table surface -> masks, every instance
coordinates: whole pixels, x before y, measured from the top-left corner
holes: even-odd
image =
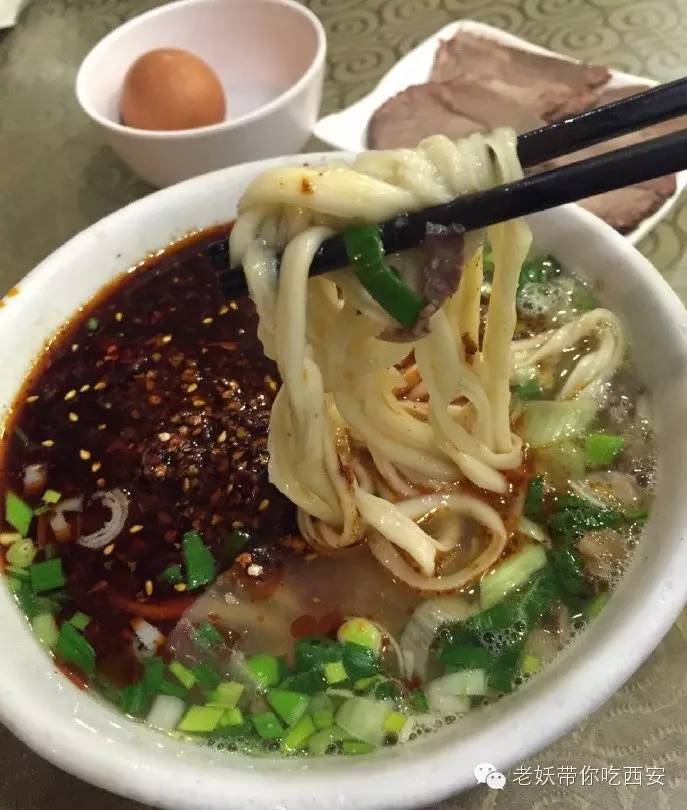
[[[159,4],[151,0],[33,0],[15,28],[0,34],[0,292],[7,289],[41,259],[82,228],[150,191],[105,147],[77,107],[73,93],[74,76],[81,60],[96,41],[130,17]],[[687,0],[375,0],[309,0],[308,4],[322,19],[329,38],[328,68],[322,113],[335,111],[365,94],[395,61],[424,38],[453,19],[470,18],[489,23],[556,50],[662,81],[676,78],[685,72],[684,42],[687,35]],[[511,772],[505,790],[495,791],[482,786],[441,804],[435,810],[545,808],[596,808],[628,810],[687,808],[687,744],[687,613],[683,615],[656,651],[626,686],[578,729]],[[103,810],[142,810],[142,806],[108,794],[63,773],[41,760],[0,726],[0,810],[58,810],[97,806]],[[687,301],[685,250],[687,242],[687,199],[639,246]]]

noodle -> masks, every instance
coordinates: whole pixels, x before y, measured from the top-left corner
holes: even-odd
[[[387,342],[379,337],[398,326],[348,269],[308,280],[309,265],[321,244],[334,232],[351,224],[372,223],[521,177],[514,131],[504,129],[454,142],[443,136],[428,137],[415,149],[363,153],[351,165],[270,169],[250,184],[241,201],[230,244],[232,262],[243,264],[260,320],[259,335],[267,355],[276,361],[283,383],[273,407],[269,435],[269,479],[299,508],[299,526],[306,540],[317,549],[337,549],[367,540],[374,555],[397,577],[422,590],[439,591],[460,587],[488,569],[502,553],[508,536],[500,515],[483,500],[460,492],[464,480],[493,493],[505,494],[510,486],[504,473],[522,465],[521,439],[511,431],[509,386],[512,368],[532,366],[592,333],[599,334],[598,348],[580,360],[558,397],[594,396],[622,359],[625,342],[612,313],[597,309],[557,331],[513,344],[516,321],[515,297],[521,268],[532,238],[525,221],[513,220],[487,229],[495,260],[492,290],[481,335],[482,248],[471,251],[456,293],[430,318],[428,333],[410,343]],[[464,527],[463,515],[483,528],[488,543],[470,563],[450,575],[437,575],[441,555],[455,546]],[[439,509],[447,512],[439,540],[422,529],[423,518]],[[397,368],[412,348],[416,362],[402,374]],[[276,254],[282,250],[281,269],[277,275]],[[398,397],[402,389],[411,390],[408,398]]]

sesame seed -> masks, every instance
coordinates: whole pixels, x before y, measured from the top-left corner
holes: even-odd
[[[185,591],[187,587],[185,583],[178,583],[174,585],[174,589],[179,592],[181,592]]]
[[[107,384],[105,381],[100,381],[94,385],[94,390],[103,390],[106,388]]]
[[[117,312],[115,315],[115,319],[117,322],[121,322],[123,319],[123,313],[121,312]]]
[[[154,362],[158,362],[161,358],[162,356],[160,353],[156,352],[154,352],[151,356]]]
[[[269,499],[263,499],[260,503],[258,509],[259,511],[263,511],[267,509],[269,505]]]
[[[73,412],[69,412],[68,417],[71,422],[77,422],[79,418],[77,414]]]
[[[232,528],[236,529],[241,528],[244,526],[243,522],[237,520],[232,522]]]
[[[160,441],[165,442],[169,441],[171,437],[171,434],[167,432],[162,432],[158,434],[158,437]]]
[[[263,566],[258,565],[254,563],[248,566],[247,571],[248,575],[256,577],[261,576],[264,570]]]
[[[88,451],[84,449],[80,449],[79,454],[80,458],[85,461],[89,460],[91,457],[91,453]]]
[[[219,444],[221,444],[225,442],[227,438],[227,433],[226,431],[222,431],[217,440]]]
[[[106,423],[102,423],[98,425],[97,428],[100,431],[105,430],[107,426]]]
[[[139,532],[144,528],[143,525],[139,524],[135,524],[130,527],[129,531],[132,535]]]
[[[73,352],[77,351],[79,347],[78,343],[75,343],[71,345],[71,351]]]
[[[151,596],[153,592],[153,584],[151,580],[146,580],[145,585],[145,591],[146,595]]]
[[[68,401],[72,399],[75,398],[77,393],[75,389],[71,389],[64,397],[64,401]]]
[[[89,384],[85,384],[79,389],[81,393],[84,393],[91,389]]]
[[[172,334],[167,334],[169,335],[164,335],[161,340],[162,344],[167,344],[171,342],[172,338]]]
[[[115,544],[113,543],[109,543],[103,550],[103,555],[108,556],[112,554],[115,548]]]
[[[193,400],[192,405],[195,407],[201,407],[205,405],[205,401],[202,399],[197,399]]]
[[[211,317],[207,317],[201,320],[204,325],[208,325],[212,323],[213,322],[213,318]]]
[[[38,400],[40,396],[36,395],[32,395],[32,396],[27,397],[26,402],[28,403],[32,403]]]
[[[248,433],[246,429],[240,426],[237,430],[236,433],[237,437],[241,439],[247,437]]]
[[[42,446],[49,448],[54,446],[54,441],[50,439],[48,439],[41,442]]]
[[[228,307],[225,305],[224,305],[218,310],[218,314],[221,315],[225,315],[228,311]]]
[[[229,304],[230,309],[234,310],[234,311],[238,310],[238,305],[235,301],[231,301]]]
[[[195,383],[191,383],[186,389],[187,393],[191,393],[198,389],[198,385]]]
[[[98,472],[101,468],[102,467],[102,463],[98,461],[99,462],[95,462],[91,465],[91,469],[93,473],[94,473]]]

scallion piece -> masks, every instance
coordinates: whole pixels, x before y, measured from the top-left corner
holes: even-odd
[[[305,715],[290,728],[282,738],[281,747],[284,752],[294,752],[304,747],[311,736],[315,733],[316,729],[312,718],[308,715]]]
[[[178,563],[167,567],[157,577],[158,580],[173,585],[183,582],[183,575],[181,567]]]
[[[216,566],[215,561],[210,551],[205,545],[201,536],[198,532],[187,532],[183,537],[182,545],[186,567],[186,584],[191,591],[211,582],[216,577]]]
[[[201,646],[207,648],[215,647],[223,644],[224,638],[209,621],[206,621],[194,629],[193,634],[194,641]]]
[[[33,509],[13,492],[8,490],[6,494],[5,503],[5,518],[9,524],[13,526],[24,538],[27,535],[33,518]]]
[[[222,705],[228,708],[235,707],[244,691],[245,687],[243,684],[231,681],[225,681],[218,684],[208,696],[208,702],[217,705]]]
[[[220,675],[207,663],[201,662],[193,668],[192,672],[194,674],[199,685],[204,691],[208,692],[215,689],[219,684],[221,680]]]
[[[267,689],[267,701],[281,719],[289,726],[295,725],[303,716],[307,710],[310,702],[309,697],[305,694],[274,688]]]
[[[27,568],[33,561],[38,551],[32,540],[28,539],[22,539],[11,545],[6,553],[6,560],[12,566],[19,568]]]
[[[169,670],[186,689],[191,689],[197,682],[196,676],[193,672],[178,661],[174,660],[169,665]]]
[[[343,753],[349,755],[359,755],[371,753],[375,749],[374,745],[364,742],[356,740],[343,740],[342,747]]]
[[[8,567],[8,573],[15,577],[23,582],[27,582],[31,579],[31,575],[27,569],[12,565]]]
[[[379,229],[375,226],[362,226],[346,229],[343,234],[348,259],[358,279],[380,306],[405,327],[412,327],[416,322],[423,307],[423,301],[399,276],[391,267],[384,262],[384,254]]]
[[[274,656],[266,654],[258,654],[248,659],[246,663],[247,667],[257,682],[260,687],[265,688],[275,686],[279,683],[281,671],[279,660]]]
[[[41,644],[51,650],[57,643],[59,635],[57,624],[53,615],[49,613],[44,613],[34,617],[32,621],[32,627]]]
[[[329,662],[324,665],[324,676],[327,683],[332,685],[347,680],[348,675],[344,664],[340,660],[335,662]]]
[[[139,717],[146,713],[148,700],[147,694],[142,682],[129,685],[122,689],[121,698],[121,707],[125,714]]]
[[[611,464],[623,447],[625,442],[624,437],[606,433],[599,432],[595,433],[591,433],[586,437],[584,448],[585,458],[588,466],[593,468],[602,467],[606,467]]]
[[[275,714],[271,711],[267,711],[252,715],[251,720],[259,736],[263,739],[267,740],[280,739],[283,734],[283,728]]]
[[[190,733],[210,733],[218,726],[226,710],[222,707],[200,706],[191,706],[186,713],[177,727],[178,731],[184,731]]]
[[[56,491],[52,489],[47,489],[44,493],[42,497],[42,501],[47,504],[56,504],[60,501],[61,497],[61,493]]]
[[[160,657],[155,657],[145,661],[143,665],[144,670],[141,682],[146,693],[153,695],[159,692],[164,679],[165,669],[165,662]]]
[[[362,617],[352,617],[344,622],[340,627],[337,633],[338,640],[343,644],[348,642],[357,644],[370,649],[378,656],[382,645],[382,634],[377,625]]]
[[[91,620],[91,619],[87,614],[77,611],[69,620],[70,623],[79,630],[83,631],[87,627]]]
[[[55,650],[56,654],[64,661],[75,665],[88,675],[92,675],[95,670],[95,651],[91,645],[70,622],[64,622],[60,629]]]
[[[65,584],[66,580],[62,566],[62,562],[60,558],[57,558],[46,561],[32,564],[29,569],[33,590],[37,593],[53,590],[61,587]]]
[[[244,721],[243,715],[240,709],[236,707],[232,707],[228,708],[225,708],[224,713],[221,717],[218,726],[220,728],[241,726]]]

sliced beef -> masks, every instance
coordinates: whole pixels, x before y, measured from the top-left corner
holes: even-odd
[[[368,129],[368,143],[371,148],[388,149],[403,147],[413,147],[426,136],[441,134],[454,139],[463,138],[477,131],[487,131],[499,126],[512,126],[519,131],[526,131],[540,125],[540,120],[501,91],[488,88],[469,78],[456,78],[444,83],[434,82],[410,87],[385,102],[372,116]]]
[[[606,67],[573,62],[508,46],[468,32],[459,32],[454,38],[440,43],[429,80],[443,82],[458,77],[468,77],[482,85],[509,95],[511,99],[546,121],[583,111],[593,105],[598,95],[593,91],[606,83],[610,75]]]

